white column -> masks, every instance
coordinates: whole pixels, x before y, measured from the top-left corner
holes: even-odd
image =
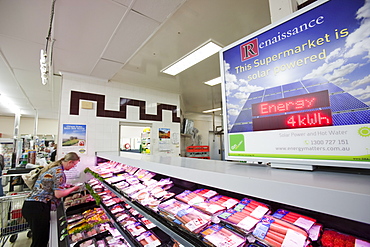
[[[270,10],[271,19],[271,23],[273,23],[279,20],[296,11],[297,9],[297,1],[295,0],[269,0]]]
[[[22,154],[22,146],[23,142],[20,136],[19,129],[20,131],[20,120],[21,116],[20,112],[16,112],[18,113],[15,113],[14,122],[14,132],[13,136],[14,142],[14,151],[16,160],[15,161],[15,166],[17,166],[19,164],[20,158]]]

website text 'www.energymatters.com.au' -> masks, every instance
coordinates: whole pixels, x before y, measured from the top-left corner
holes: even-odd
[[[281,151],[300,151],[298,152],[307,151],[350,151],[350,147],[345,147],[341,146],[343,147],[276,147],[276,150]]]

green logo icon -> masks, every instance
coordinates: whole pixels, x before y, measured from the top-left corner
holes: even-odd
[[[236,134],[238,135],[231,135],[229,136],[230,140],[230,150],[233,151],[245,151],[244,139],[244,135],[240,134]]]
[[[369,137],[370,135],[370,128],[366,127],[362,127],[360,128],[359,128],[358,132],[360,136],[365,137]]]

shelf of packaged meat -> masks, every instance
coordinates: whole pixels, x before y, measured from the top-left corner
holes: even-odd
[[[244,246],[281,246],[318,247],[340,246],[344,243],[348,246],[370,246],[368,239],[369,224],[313,211],[244,194],[223,188],[213,187],[204,183],[207,177],[200,183],[190,179],[184,180],[186,173],[177,176],[167,175],[178,169],[161,164],[167,169],[162,170],[153,163],[146,161],[140,161],[141,165],[136,164],[133,159],[119,160],[113,157],[103,157],[99,153],[97,166],[92,166],[84,170],[93,176],[87,182],[93,191],[97,191],[104,203],[113,205],[119,201],[125,201],[118,209],[125,207],[131,213],[135,212],[143,216],[171,237],[185,246],[193,247],[210,246],[214,247],[227,246],[239,247]],[[122,214],[116,221],[124,225],[126,215]],[[111,211],[117,213],[117,208],[109,208],[107,212]]]
[[[358,174],[321,171],[302,171],[277,169],[264,165],[246,165],[245,163],[194,159],[190,158],[133,154],[120,154],[117,152],[98,152],[97,157],[126,164],[171,177],[233,192],[274,202],[309,210],[315,212],[326,214],[366,224],[370,224],[370,216],[368,213],[368,208],[370,204],[370,176]]]

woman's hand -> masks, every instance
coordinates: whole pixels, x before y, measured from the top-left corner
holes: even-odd
[[[55,190],[54,193],[55,197],[59,198],[67,196],[74,191],[76,191],[80,189],[80,186],[74,186],[72,187],[67,189],[61,190]]]

